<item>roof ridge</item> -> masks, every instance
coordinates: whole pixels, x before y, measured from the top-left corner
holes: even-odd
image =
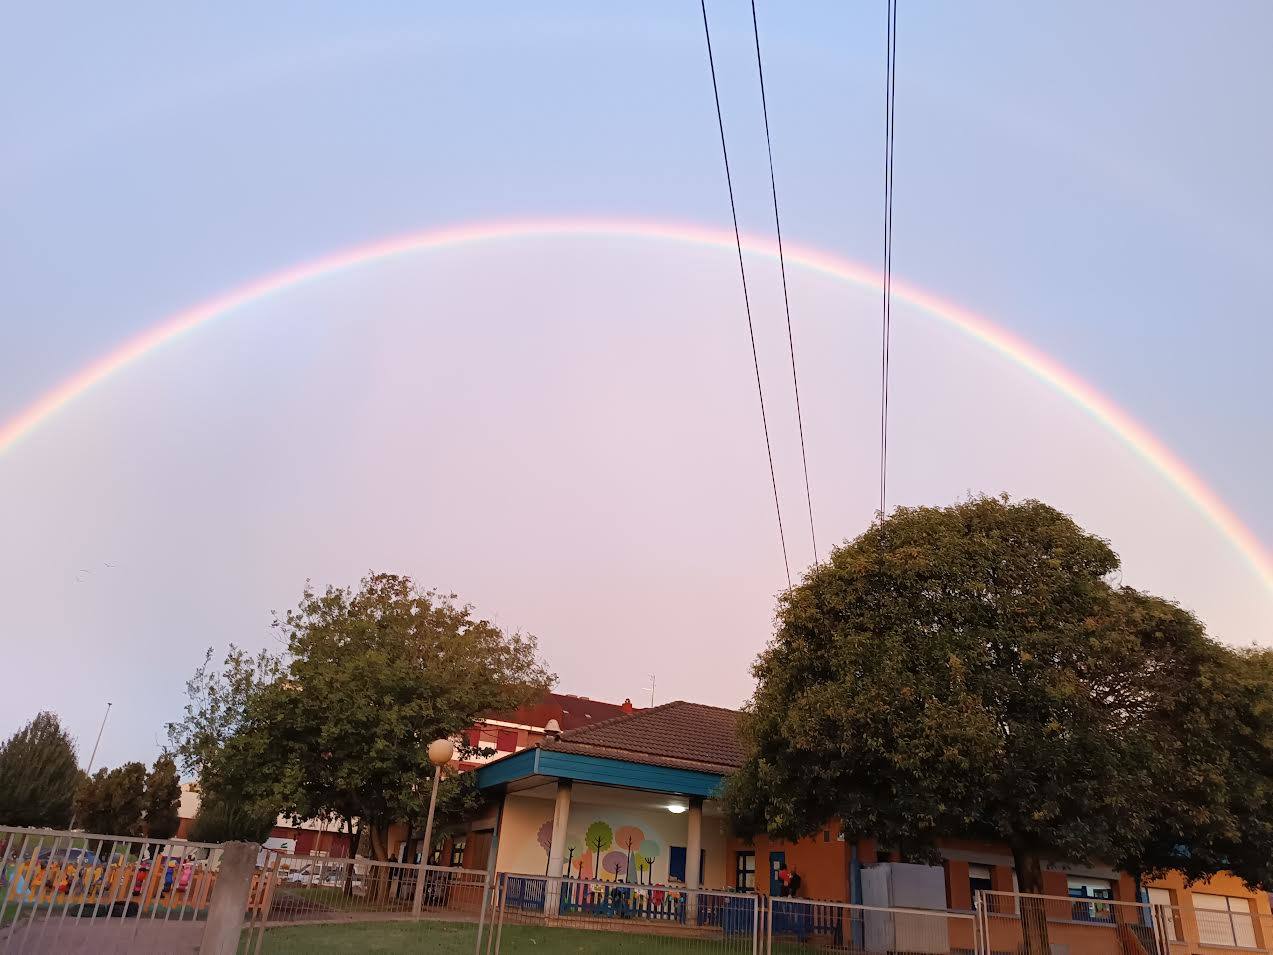
[[[746,711],[744,710],[691,701],[677,700],[672,702],[707,709],[739,715]]]
[[[658,706],[625,712],[612,717],[562,732],[559,738],[568,740],[575,735],[588,731],[593,731],[630,718],[652,714],[683,701],[671,701]]]

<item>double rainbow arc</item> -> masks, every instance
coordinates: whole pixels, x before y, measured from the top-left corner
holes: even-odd
[[[168,342],[241,307],[341,271],[398,256],[485,242],[572,237],[631,238],[733,250],[734,234],[690,224],[621,220],[572,219],[482,222],[413,233],[350,248],[271,274],[162,320],[76,372],[0,426],[0,454],[5,453],[60,410],[119,371]],[[1196,473],[1140,423],[1092,385],[1033,346],[985,318],[895,278],[892,291],[897,298],[951,326],[1018,365],[1083,409],[1168,481],[1242,554],[1268,589],[1273,592],[1273,558],[1259,539]],[[816,248],[786,243],[787,261],[858,286],[877,288],[881,279],[875,271]],[[769,240],[744,235],[744,248],[748,253],[775,256],[776,250]]]

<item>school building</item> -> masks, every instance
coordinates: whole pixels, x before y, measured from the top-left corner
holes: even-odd
[[[643,884],[778,893],[781,867],[800,876],[799,895],[808,899],[971,911],[977,890],[1013,892],[1017,884],[1008,847],[954,838],[940,843],[941,866],[906,865],[868,839],[846,840],[832,820],[814,837],[792,842],[761,837],[749,842],[732,834],[717,796],[723,779],[742,765],[737,711],[678,701],[553,734],[478,767],[478,786],[492,796],[490,811],[450,845],[462,846],[443,863],[530,875],[562,875]],[[1144,902],[1171,907],[1172,952],[1215,955],[1242,950],[1273,952],[1273,922],[1267,893],[1251,891],[1227,873],[1188,887],[1176,876],[1138,886],[1130,876],[1099,865],[1077,867],[1057,860],[1044,871],[1044,894],[1067,900],[1048,916],[1054,942],[1075,934],[1081,952],[1084,923],[1122,920],[1117,902]]]

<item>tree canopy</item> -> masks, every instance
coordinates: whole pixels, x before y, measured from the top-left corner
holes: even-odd
[[[181,786],[175,762],[171,755],[161,755],[155,762],[145,780],[144,801],[144,818],[146,835],[153,838],[170,838],[177,833],[180,821]]]
[[[81,785],[75,797],[75,812],[79,825],[88,831],[110,835],[131,836],[141,835],[146,804],[145,787],[147,775],[145,765],[139,762],[129,762],[113,769],[101,768]]]
[[[42,712],[0,746],[0,825],[62,828],[69,824],[75,794],[81,774],[77,764],[74,741],[62,727],[57,716],[50,712]]]
[[[330,587],[320,593],[307,585],[298,606],[274,621],[287,646],[279,659],[231,654],[222,673],[213,673],[206,661],[190,687],[191,701],[184,719],[170,727],[170,739],[187,769],[200,772],[200,787],[262,809],[269,807],[297,818],[332,815],[359,820],[369,833],[374,857],[387,857],[387,827],[395,821],[423,822],[433,770],[426,749],[433,739],[456,737],[485,712],[516,708],[540,696],[554,680],[538,659],[534,638],[503,631],[448,594],[421,590],[409,577],[371,573],[357,589]],[[464,806],[474,794],[456,785],[443,794],[443,816],[451,805]]]
[[[1267,652],[1236,653],[1210,640],[1196,618],[1172,603],[1108,582],[1120,563],[1108,544],[1041,502],[977,497],[949,508],[901,508],[834,552],[779,600],[776,636],[753,667],[758,685],[743,726],[750,757],[728,786],[729,806],[739,828],[796,838],[838,818],[849,836],[871,836],[907,857],[930,857],[938,837],[969,836],[999,839],[1012,847],[1022,891],[1041,891],[1041,859],[1102,860],[1141,874],[1172,866],[1195,876],[1224,867],[1255,883],[1270,875],[1270,772],[1273,662]]]

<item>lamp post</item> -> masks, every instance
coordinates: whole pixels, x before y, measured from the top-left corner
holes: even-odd
[[[422,848],[413,907],[413,915],[419,915],[422,908],[427,867],[432,847],[432,833],[442,767],[450,762],[454,755],[454,744],[448,739],[438,739],[429,744],[428,751],[429,760],[434,767],[434,776]]]

